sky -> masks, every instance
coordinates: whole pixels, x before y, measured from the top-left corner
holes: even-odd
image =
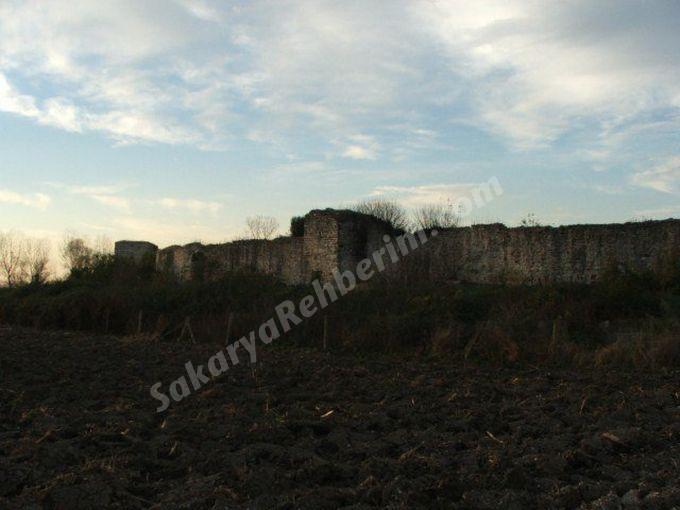
[[[162,246],[196,241],[219,242],[242,236],[246,217],[260,214],[277,217],[284,232],[290,218],[315,208],[340,207],[373,198],[396,200],[406,207],[454,201],[478,184],[497,177],[504,194],[472,213],[467,222],[503,222],[513,226],[530,212],[543,224],[597,223],[680,217],[680,2],[608,0],[570,2],[402,0],[325,1],[83,0],[20,1],[0,0],[0,230],[19,230],[31,236],[58,239],[67,231],[113,239],[149,240]]]

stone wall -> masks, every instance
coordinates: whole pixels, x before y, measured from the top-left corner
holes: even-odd
[[[230,272],[254,272],[273,275],[290,284],[302,283],[305,273],[302,238],[285,237],[272,240],[255,240],[239,241],[223,244],[205,246],[199,252],[204,257],[202,261],[202,268],[195,271],[194,278],[216,279]]]
[[[116,257],[125,258],[130,259],[137,263],[141,263],[145,260],[155,260],[158,249],[156,245],[149,242],[141,241],[119,241],[115,243],[114,253]]]
[[[336,215],[314,210],[305,216],[305,227],[304,236],[303,257],[306,262],[306,276],[309,281],[318,277],[325,281],[329,280],[334,269],[338,267],[338,249],[339,235],[338,220]]]
[[[304,237],[283,237],[272,240],[244,240],[221,244],[203,245],[196,243],[184,246],[174,246],[158,251],[157,270],[173,275],[181,281],[208,279],[217,279],[229,272],[254,272],[272,275],[289,284],[306,284],[318,277],[327,282],[336,268],[353,269],[358,261],[378,248],[384,234],[392,232],[389,225],[377,219],[350,211],[327,210],[313,210],[305,216],[305,228]]]
[[[535,284],[566,282],[588,283],[597,279],[613,265],[637,271],[658,271],[672,257],[680,257],[680,219],[652,222],[606,225],[581,225],[557,227],[532,227],[508,228],[500,224],[472,226],[444,231],[392,269],[443,283],[458,281],[478,283]],[[353,212],[327,209],[312,211],[305,216],[304,237],[284,237],[273,240],[252,240],[210,245],[192,244],[184,246],[172,246],[157,252],[156,265],[158,270],[172,274],[182,281],[218,278],[229,272],[255,272],[272,275],[289,284],[305,284],[317,277],[329,282],[335,269],[354,270],[358,262],[383,246],[383,235],[394,235],[390,225],[372,217]],[[150,243],[122,241],[116,244],[116,255],[140,259],[158,249]]]
[[[390,225],[373,217],[351,211],[326,209],[312,211],[305,218],[304,256],[307,263],[307,282],[318,276],[324,281],[330,280],[335,269],[343,270],[354,270],[360,260],[367,257],[382,246],[384,235],[394,233]]]
[[[604,225],[577,225],[573,226],[508,228],[500,224],[475,226],[444,231],[432,242],[423,247],[424,255],[422,263],[428,265],[430,276],[439,281],[456,280],[479,283],[535,284],[556,283],[589,283],[600,278],[605,271],[613,267],[625,268],[638,272],[658,272],[673,257],[680,258],[680,220]]]
[[[302,238],[285,237],[273,240],[251,240],[209,245],[193,244],[182,246],[173,246],[159,251],[157,259],[157,270],[172,274],[181,281],[217,279],[231,272],[253,272],[273,275],[290,284],[297,284],[303,282],[305,271]]]

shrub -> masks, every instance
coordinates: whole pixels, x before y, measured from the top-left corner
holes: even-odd
[[[325,320],[328,326],[328,344],[333,348],[386,352],[405,350],[500,364],[549,362],[554,364],[619,365],[630,368],[679,364],[680,342],[676,329],[680,321],[680,294],[643,275],[612,269],[602,282],[591,285],[571,285],[540,287],[473,285],[441,286],[423,279],[402,284],[376,279],[352,292],[292,330],[281,345],[319,345]],[[314,291],[306,286],[290,287],[265,274],[231,273],[220,279],[179,283],[154,272],[152,267],[103,256],[87,270],[74,271],[67,280],[40,285],[0,289],[0,318],[8,323],[30,326],[102,331],[118,334],[136,333],[141,310],[143,331],[159,338],[176,338],[185,319],[190,316],[197,339],[223,342],[228,320],[232,322],[231,338],[238,338],[271,316],[276,305],[289,299],[295,302]],[[621,340],[621,331],[641,335],[636,344]]]
[[[419,208],[414,211],[414,222],[417,229],[428,231],[434,229],[447,229],[457,227],[461,221],[450,206],[440,205],[427,205]]]
[[[357,204],[352,208],[357,212],[375,217],[390,224],[394,230],[404,232],[410,229],[407,211],[397,203],[389,200],[368,200]]]
[[[295,216],[291,219],[290,228],[290,232],[291,236],[296,237],[303,237],[305,230],[304,225],[305,227],[305,222],[304,217],[299,216]]]

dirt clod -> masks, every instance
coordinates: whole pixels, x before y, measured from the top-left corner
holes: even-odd
[[[346,355],[260,346],[256,371],[243,362],[160,415],[148,389],[159,380],[167,391],[168,384],[183,374],[185,362],[204,363],[220,346],[125,341],[114,338],[0,328],[0,509],[135,509],[408,508],[561,508],[606,509],[669,508],[680,506],[680,399],[680,372],[573,372],[556,370],[464,367],[433,361],[385,358],[367,360]]]

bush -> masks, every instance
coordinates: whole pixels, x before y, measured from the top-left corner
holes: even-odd
[[[426,280],[415,280],[407,285],[376,279],[332,304],[288,333],[281,345],[318,346],[327,322],[330,347],[362,351],[427,351],[440,356],[450,355],[462,359],[503,364],[525,362],[620,364],[633,367],[678,363],[677,325],[680,321],[680,293],[646,276],[613,269],[597,284],[541,287],[476,285],[440,286]],[[11,324],[127,334],[136,333],[141,318],[142,330],[161,338],[176,339],[184,320],[190,316],[197,339],[224,342],[227,322],[232,323],[231,339],[239,338],[271,317],[276,306],[285,300],[297,301],[314,290],[304,286],[289,287],[267,275],[234,272],[217,281],[197,281],[181,284],[154,272],[151,268],[103,257],[88,270],[76,271],[65,281],[0,290],[0,319]],[[644,344],[616,343],[622,332],[644,332]]]
[[[435,229],[448,229],[457,227],[460,223],[460,219],[450,206],[440,205],[427,205],[419,208],[414,211],[414,222],[416,229],[427,231]]]
[[[389,200],[368,200],[356,204],[352,209],[357,212],[372,216],[388,223],[395,231],[404,232],[410,230],[410,224],[406,210],[397,203]]]
[[[295,216],[291,219],[290,228],[290,235],[294,237],[304,237],[305,227],[304,229],[305,222],[304,217],[299,216]]]

